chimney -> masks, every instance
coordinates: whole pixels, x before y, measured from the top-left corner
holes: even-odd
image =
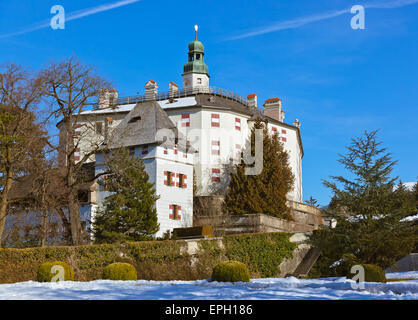
[[[178,85],[173,82],[169,82],[169,98],[173,98],[177,96],[178,92]]]
[[[117,106],[118,92],[116,89],[111,89],[109,93],[109,106],[113,108],[115,108]]]
[[[248,103],[248,107],[255,108],[256,110],[257,106],[257,94],[251,94],[247,96]]]
[[[281,122],[283,122],[285,113],[282,109],[282,103],[281,99],[277,98],[270,98],[272,99],[267,99],[264,104],[264,115]]]
[[[301,123],[300,122],[298,119],[295,119],[295,121],[293,123],[294,126],[298,128],[300,128]]]
[[[99,95],[99,109],[102,109],[109,108],[110,104],[110,99],[109,101],[110,95],[110,93],[108,89],[106,88],[102,88]]]
[[[149,80],[145,85],[145,100],[148,101],[156,100],[157,96],[158,88],[158,86],[156,82],[152,80]]]

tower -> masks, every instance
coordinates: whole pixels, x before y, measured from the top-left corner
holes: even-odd
[[[208,92],[209,88],[209,81],[208,68],[204,61],[204,48],[203,43],[197,40],[197,32],[199,26],[195,25],[195,40],[189,43],[188,48],[189,49],[188,56],[188,61],[184,64],[183,79],[183,88],[185,91],[196,92]]]

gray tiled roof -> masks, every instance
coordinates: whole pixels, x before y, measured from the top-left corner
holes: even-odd
[[[146,101],[148,102],[139,103],[134,107],[114,130],[110,145],[107,147],[114,148],[123,146],[127,147],[154,144],[160,144],[167,147],[174,147],[175,141],[177,137],[178,147],[181,150],[185,150],[181,146],[185,138],[177,129],[174,123],[169,118],[165,111],[160,106],[156,101]],[[165,134],[157,134],[160,130],[171,129],[174,135],[166,139]],[[188,151],[192,151],[190,147]]]

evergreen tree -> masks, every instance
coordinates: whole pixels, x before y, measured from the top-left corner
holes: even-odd
[[[314,206],[318,208],[319,206],[319,204],[317,200],[311,196],[310,197],[308,200],[305,200],[305,203],[309,205]]]
[[[414,211],[414,205],[403,186],[394,189],[396,179],[390,177],[396,161],[392,161],[391,154],[386,152],[386,148],[380,147],[381,143],[377,139],[377,131],[365,132],[364,136],[352,140],[351,145],[347,147],[348,151],[347,155],[340,155],[339,161],[351,174],[352,179],[339,176],[332,176],[333,182],[324,180],[324,185],[330,188],[333,192],[333,198],[325,214],[337,219],[337,226],[333,229],[324,227],[314,232],[311,238],[313,244],[322,250],[322,255],[316,266],[322,276],[329,275],[341,275],[347,272],[348,264],[341,263],[334,267],[329,268],[334,262],[339,260],[344,256],[350,256],[353,262],[376,264],[384,268],[390,266],[400,258],[410,253],[413,249],[416,238],[413,224],[403,219]]]
[[[263,129],[263,164],[262,173],[255,175],[246,175],[245,172],[246,165],[242,160],[231,174],[228,190],[224,203],[224,210],[231,214],[246,214],[261,213],[277,217],[291,220],[290,209],[286,204],[287,200],[286,195],[292,190],[294,182],[294,177],[289,164],[289,155],[284,149],[277,135],[271,136],[266,125],[259,118],[255,123],[252,129],[250,138],[251,144],[251,154],[255,153],[255,129]]]
[[[129,151],[124,148],[113,151],[111,156],[107,156],[107,167],[111,173],[103,181],[99,182],[109,194],[105,199],[103,205],[96,214],[93,224],[93,232],[96,243],[110,243],[118,241],[134,241],[149,240],[159,229],[155,204],[156,201],[159,197],[155,195],[154,183],[149,183],[149,177],[145,170],[145,166],[143,160],[129,155]]]

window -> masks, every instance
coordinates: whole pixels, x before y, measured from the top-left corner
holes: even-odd
[[[138,121],[141,120],[141,116],[134,116],[136,117],[132,117],[128,122],[129,123],[133,123]]]
[[[212,155],[220,155],[220,141],[218,140],[216,141],[212,141],[211,147],[211,151]]]
[[[170,204],[169,207],[170,212],[169,214],[169,218],[175,220],[180,220],[181,218],[181,206],[172,204]]]
[[[282,129],[281,132],[282,134],[286,134],[288,132],[284,129]]]
[[[277,128],[276,127],[272,127],[272,136],[275,137],[273,136],[277,135]]]
[[[211,126],[214,127],[220,127],[220,118],[219,114],[216,114],[212,113],[211,118]]]
[[[197,78],[197,84],[202,84],[202,78]]]
[[[95,130],[96,134],[98,134],[102,135],[103,133],[103,126],[102,122],[95,122]]]
[[[88,190],[78,190],[78,202],[81,204],[85,204],[89,202],[89,194]]]
[[[81,126],[80,124],[76,124],[74,127],[74,134],[75,136],[79,136],[81,133]]]
[[[148,154],[148,145],[144,145],[142,149],[142,153],[143,155]]]
[[[196,54],[196,60],[200,60],[200,54]]]
[[[80,159],[80,148],[76,148],[74,154],[74,159],[75,161],[79,161]]]
[[[183,174],[177,174],[178,182],[177,181],[177,186],[180,188],[187,188],[187,175]]]
[[[235,129],[239,131],[241,131],[241,119],[239,118],[235,118]]]
[[[220,169],[212,169],[212,181],[215,182],[220,182]]]
[[[281,139],[284,143],[285,141],[286,143],[287,139],[286,137],[282,137]]]
[[[190,125],[190,114],[183,114],[181,118],[181,121],[182,127],[189,127]]]
[[[164,184],[168,186],[174,186],[174,173],[168,171],[164,171]]]

